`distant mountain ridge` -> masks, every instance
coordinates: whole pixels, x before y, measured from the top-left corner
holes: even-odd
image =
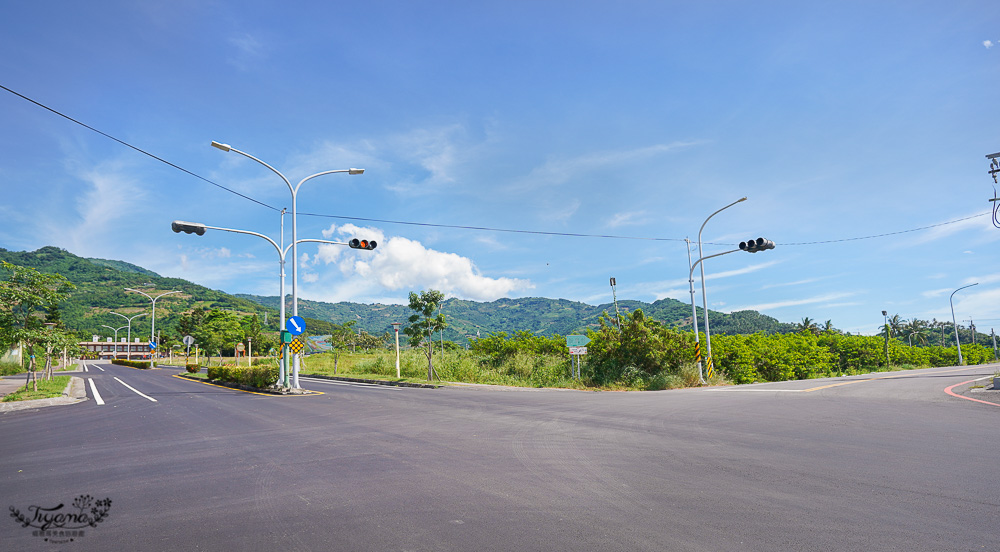
[[[0,248],[0,259],[44,272],[61,274],[78,287],[60,307],[64,324],[82,335],[107,335],[102,325],[119,326],[124,320],[107,314],[111,309],[126,314],[149,312],[150,301],[144,296],[123,291],[126,287],[141,289],[152,295],[171,290],[182,291],[157,302],[157,330],[168,331],[182,314],[194,308],[231,310],[242,315],[257,313],[270,332],[278,329],[278,300],[277,296],[233,295],[204,287],[179,278],[165,278],[147,269],[122,261],[79,257],[62,249],[49,246],[30,252],[15,252]],[[444,333],[444,339],[463,343],[471,336],[502,332],[528,331],[541,335],[585,333],[587,329],[597,327],[599,317],[606,311],[613,321],[615,303],[595,305],[565,299],[527,298],[502,298],[488,303],[448,298],[442,307],[450,327]],[[306,318],[308,334],[328,333],[332,325],[354,320],[358,329],[373,333],[392,331],[391,322],[407,323],[411,312],[406,305],[349,303],[329,303],[300,299],[299,314]],[[793,326],[752,310],[727,314],[709,311],[713,333],[786,333],[794,330]],[[690,330],[691,304],[667,298],[650,303],[633,300],[620,300],[617,305],[623,315],[641,308],[647,316],[679,329]],[[148,332],[148,319],[144,317],[133,322],[133,333]],[[699,329],[703,313],[699,307]]]

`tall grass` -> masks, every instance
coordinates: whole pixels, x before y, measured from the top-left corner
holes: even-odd
[[[434,353],[433,363],[435,375],[434,381],[490,384],[529,387],[554,387],[585,388],[583,384],[570,377],[570,360],[560,356],[519,352],[499,364],[492,362],[488,357],[464,350]],[[337,375],[348,377],[375,376],[396,380],[395,354],[392,350],[368,353],[341,353],[337,362]],[[400,379],[408,381],[427,381],[428,369],[426,354],[421,350],[407,350],[401,352],[400,365]],[[301,370],[302,374],[313,373],[334,376],[334,361],[331,352],[305,357]]]

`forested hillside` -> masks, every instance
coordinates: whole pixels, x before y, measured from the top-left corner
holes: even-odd
[[[150,310],[150,300],[138,293],[126,292],[125,288],[139,289],[154,297],[168,291],[182,291],[157,300],[157,328],[165,332],[173,328],[182,314],[196,308],[226,310],[242,315],[257,314],[266,331],[277,331],[278,298],[274,296],[232,295],[176,278],[166,278],[146,269],[122,261],[83,258],[56,247],[45,247],[33,252],[15,252],[0,248],[0,260],[50,273],[61,274],[76,286],[59,309],[64,325],[84,337],[94,334],[111,335],[102,325],[117,327],[125,325],[125,320],[107,313],[114,311],[130,316]],[[539,335],[585,333],[588,328],[595,328],[602,313],[615,317],[615,304],[591,305],[575,301],[532,297],[481,302],[453,299],[445,300],[443,310],[450,326],[443,334],[446,340],[464,343],[468,337],[499,332],[513,333],[526,330]],[[406,322],[412,312],[404,305],[342,303],[326,303],[300,299],[299,314],[306,318],[309,333],[314,335],[330,333],[333,325],[355,320],[357,329],[375,334],[391,331],[391,322]],[[766,333],[785,333],[793,331],[793,326],[753,311],[745,311],[728,314],[710,311],[710,323],[715,334]],[[618,306],[622,316],[641,308],[648,317],[685,330],[690,328],[691,305],[672,299],[663,299],[652,303],[630,300],[620,300]],[[147,315],[132,322],[133,335],[148,335],[150,319]],[[698,308],[699,324],[704,315]]]

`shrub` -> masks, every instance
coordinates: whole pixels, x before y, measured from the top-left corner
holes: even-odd
[[[600,385],[615,383],[631,386],[646,387],[650,381],[663,372],[670,374],[679,374],[682,365],[692,360],[694,351],[692,335],[675,331],[664,326],[657,321],[646,317],[640,308],[622,318],[621,330],[608,324],[608,316],[602,315],[599,319],[599,330],[587,332],[592,341],[588,345],[588,363],[592,381]]]
[[[135,361],[124,359],[113,359],[111,364],[113,364],[131,367],[139,369],[149,369],[152,364],[150,361]]]
[[[186,367],[187,372],[191,373],[195,373],[199,372],[201,368],[200,365],[196,364],[187,364]]]
[[[278,382],[279,372],[277,366],[251,366],[220,365],[208,367],[208,378],[210,379],[258,388],[267,388],[272,387]]]

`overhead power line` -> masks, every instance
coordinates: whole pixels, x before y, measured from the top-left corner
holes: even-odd
[[[221,185],[173,163],[111,135],[106,133],[45,105],[0,84],[0,88],[50,112],[66,119],[129,148],[152,158],[198,179],[260,205],[276,211],[280,211],[280,209]]]
[[[325,218],[427,227],[512,233],[569,237],[617,239],[653,241],[672,241],[681,242],[686,240],[679,238],[668,238],[577,233],[557,232],[431,223],[368,218],[314,213],[297,213],[301,215]],[[242,198],[274,211],[281,211],[278,208],[222,185],[118,138],[93,127],[50,107],[0,84],[0,88],[43,109],[140,153],[205,182]],[[826,244],[871,239],[919,231],[952,224],[989,214],[985,212],[973,216],[911,229],[873,235],[820,241],[788,243],[782,243],[781,246],[794,246]],[[707,245],[732,245],[726,244],[706,242]]]

